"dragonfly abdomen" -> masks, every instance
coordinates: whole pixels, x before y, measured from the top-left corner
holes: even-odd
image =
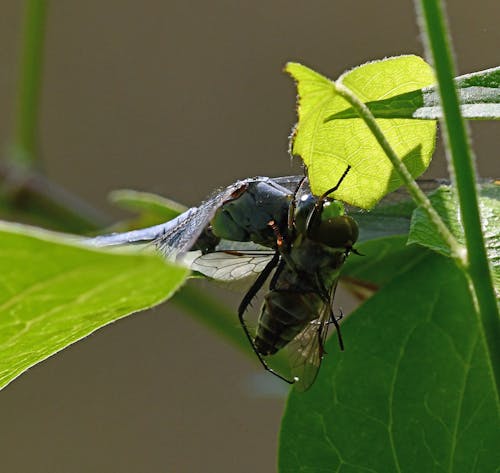
[[[259,353],[263,355],[272,355],[285,346],[299,334],[305,327],[309,323],[317,317],[317,313],[321,304],[321,300],[316,293],[308,292],[298,292],[274,290],[265,295],[265,299],[259,319],[254,343]]]

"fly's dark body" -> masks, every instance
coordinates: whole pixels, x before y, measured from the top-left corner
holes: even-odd
[[[289,257],[294,267],[282,262],[270,284],[270,291],[266,294],[258,323],[254,342],[259,353],[265,356],[273,354],[283,348],[310,324],[320,316],[326,302],[321,296],[327,289],[331,290],[339,276],[339,271],[345,260],[346,254],[344,250],[333,249],[300,235],[295,241],[290,251]]]

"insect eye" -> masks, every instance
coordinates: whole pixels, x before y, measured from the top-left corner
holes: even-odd
[[[324,218],[312,229],[311,229],[309,237],[314,240],[334,248],[351,248],[358,238],[359,232],[358,226],[354,219],[346,215]]]

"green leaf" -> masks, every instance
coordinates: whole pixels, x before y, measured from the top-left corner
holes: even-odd
[[[327,117],[349,108],[348,103],[336,93],[335,84],[325,77],[298,63],[289,63],[286,69],[297,82],[299,101],[298,111],[299,119],[293,141],[293,153],[301,156],[307,167],[312,190],[318,196],[334,186],[348,165],[352,167],[334,197],[361,208],[371,208],[385,195],[400,186],[401,182],[389,160],[364,122],[359,118],[336,120],[325,123]],[[434,82],[432,70],[421,58],[414,56],[400,56],[366,64],[349,71],[338,79],[364,102],[384,99],[419,89]],[[428,166],[434,149],[436,126],[434,122],[403,119],[383,119],[378,122],[388,141],[407,166],[414,177],[420,175]]]
[[[455,80],[461,106],[462,117],[470,119],[500,119],[500,67],[489,69],[457,77]],[[376,118],[402,118],[433,119],[442,118],[442,110],[439,104],[439,97],[437,86],[432,86],[397,95],[387,99],[378,100],[367,102],[367,106]],[[326,118],[326,121],[338,119],[348,119],[357,117],[357,112],[352,108],[335,113]]]
[[[2,269],[0,297],[0,389],[29,368],[71,344],[85,337],[99,328],[127,315],[156,305],[169,298],[179,287],[188,275],[188,270],[167,264],[161,257],[143,251],[139,253],[110,251],[97,251],[78,246],[68,237],[35,228],[12,224],[0,223],[0,265]]]
[[[176,217],[188,208],[176,202],[156,194],[126,189],[113,190],[108,196],[109,200],[120,207],[138,213],[137,217],[126,222],[121,222],[112,229],[115,231],[121,231],[144,227],[151,226],[168,221]]]
[[[356,245],[356,249],[360,252],[362,256],[351,254],[342,269],[340,284],[361,301],[368,299],[383,287],[402,273],[410,270],[424,255],[420,248],[415,245],[410,246],[406,245],[407,236],[395,236],[391,237],[380,238]]]
[[[479,189],[479,204],[483,225],[483,230],[487,252],[497,294],[500,296],[500,185],[490,184],[482,184]],[[434,228],[427,216],[421,209],[417,209],[413,216],[408,240],[408,244],[416,243],[429,248],[446,256],[450,255],[449,248]],[[464,243],[464,231],[459,219],[458,201],[451,188],[441,187],[430,198],[434,207],[460,243]]]
[[[333,471],[352,472],[444,472],[496,471],[500,462],[500,431],[494,384],[478,323],[469,294],[467,281],[451,260],[427,251],[425,257],[409,271],[401,274],[351,315],[343,325],[345,352],[339,352],[335,336],[327,343],[327,354],[316,384],[307,393],[291,392],[281,428],[279,467],[280,473]]]

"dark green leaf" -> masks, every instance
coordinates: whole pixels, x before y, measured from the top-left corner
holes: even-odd
[[[327,343],[327,355],[316,384],[307,393],[291,392],[281,430],[279,467],[281,473],[338,471],[382,473],[401,472],[494,472],[500,464],[500,428],[493,379],[465,278],[450,259],[428,252],[411,270],[401,274],[351,315],[343,325],[345,352],[339,352],[335,336]]]

